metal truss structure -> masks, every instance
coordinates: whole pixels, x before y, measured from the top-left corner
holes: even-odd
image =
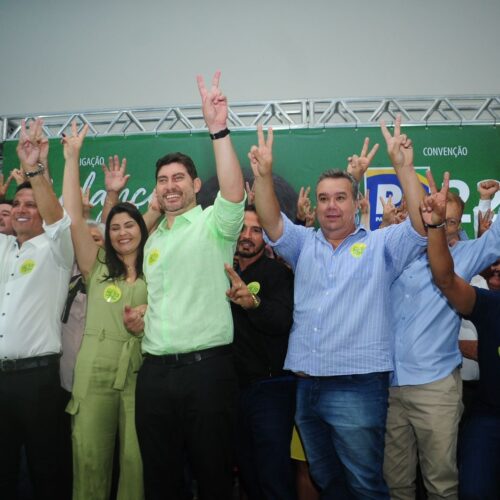
[[[343,98],[282,100],[259,102],[231,103],[229,114],[229,127],[234,130],[251,130],[260,124],[278,129],[305,128],[355,127],[376,126],[381,118],[391,123],[399,113],[405,125],[494,125],[500,122],[500,95],[464,96]],[[60,137],[70,126],[73,119],[89,125],[89,135],[100,136],[114,136],[144,134],[192,133],[206,130],[200,105],[179,105],[162,107],[57,113],[34,115],[44,119],[44,131],[49,138]],[[1,147],[4,142],[17,140],[23,119],[28,121],[35,117],[30,115],[0,116],[0,168],[1,164]]]

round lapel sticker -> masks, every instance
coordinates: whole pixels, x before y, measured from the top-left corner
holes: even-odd
[[[35,261],[31,259],[27,259],[21,264],[20,268],[20,272],[22,275],[26,275],[32,272],[35,267]]]
[[[109,303],[115,303],[119,301],[122,295],[121,289],[118,286],[114,285],[109,285],[104,289],[103,296],[104,300]]]
[[[152,265],[157,262],[158,258],[159,260],[160,253],[158,249],[152,249],[149,254],[148,257],[148,265]]]
[[[255,295],[259,293],[260,289],[260,283],[258,282],[252,282],[247,285],[247,288],[250,293]]]
[[[351,246],[350,251],[351,255],[356,258],[360,258],[366,250],[367,246],[365,243],[356,243]]]

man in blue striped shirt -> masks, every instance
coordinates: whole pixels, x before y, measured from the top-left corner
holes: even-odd
[[[413,168],[413,153],[411,141],[400,131],[400,119],[395,124],[394,136],[382,125],[390,157],[406,196],[411,220],[383,230],[370,232],[354,223],[358,207],[358,183],[349,173],[331,169],[321,175],[316,187],[318,230],[294,225],[280,210],[272,182],[272,129],[265,141],[262,129],[258,130],[259,146],[252,147],[249,156],[255,176],[255,202],[260,220],[273,247],[292,267],[295,273],[294,319],[285,366],[299,375],[296,418],[314,479],[327,496],[330,492],[338,497],[389,499],[382,472],[389,375],[393,368],[392,360],[389,288],[391,284],[408,264],[424,251],[426,242],[418,205],[425,194]]]
[[[427,254],[423,254],[406,268],[391,287],[391,299],[394,311],[392,327],[395,347],[395,366],[390,388],[385,453],[384,474],[393,499],[408,500],[415,498],[415,482],[418,461],[429,498],[452,499],[458,498],[457,443],[458,428],[462,411],[462,382],[458,371],[463,359],[458,344],[461,317],[433,282]],[[480,239],[460,241],[460,226],[465,203],[456,194],[447,192],[445,231],[457,274],[468,282],[479,272],[494,262],[500,254],[500,217]]]

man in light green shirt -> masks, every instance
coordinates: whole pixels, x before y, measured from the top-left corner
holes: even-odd
[[[146,500],[185,498],[184,466],[186,454],[198,484],[199,497],[203,499],[223,500],[232,498],[232,433],[236,387],[231,348],[233,328],[230,306],[225,293],[229,285],[223,264],[231,263],[243,220],[245,198],[242,173],[227,128],[227,101],[219,89],[220,72],[216,72],[210,90],[205,89],[202,77],[198,77],[203,113],[213,144],[220,191],[213,206],[203,210],[195,202],[201,186],[193,161],[183,153],[171,153],[158,160],[156,167],[156,194],[165,218],[149,239],[144,252],[144,272],[148,286],[148,308],[145,319],[145,334],[142,345],[146,359],[138,375],[136,398],[136,414],[137,430],[143,459]]]

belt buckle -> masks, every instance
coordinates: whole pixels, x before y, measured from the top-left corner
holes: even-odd
[[[14,359],[3,359],[5,360],[0,360],[0,371],[5,372],[15,371],[16,367],[16,360]]]

